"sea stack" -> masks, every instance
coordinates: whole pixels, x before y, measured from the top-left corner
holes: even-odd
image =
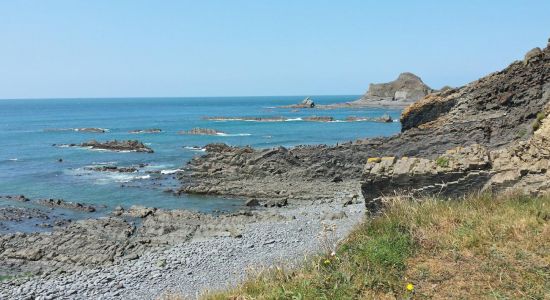
[[[411,103],[421,99],[433,91],[432,89],[423,82],[421,78],[414,74],[409,72],[405,72],[400,74],[396,80],[386,83],[375,84],[371,83],[368,90],[361,100],[366,101],[374,101],[389,100],[401,102]]]

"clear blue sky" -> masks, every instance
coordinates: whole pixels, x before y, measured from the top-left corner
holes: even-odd
[[[240,1],[152,1],[124,0],[10,1],[0,1],[0,98],[167,96],[308,95],[331,94],[362,94],[371,82],[384,82],[394,79],[401,71],[411,71],[422,77],[426,83],[435,88],[447,85],[459,86],[486,74],[503,68],[535,46],[543,47],[550,36],[550,0],[450,1],[320,1],[264,1],[260,0]]]

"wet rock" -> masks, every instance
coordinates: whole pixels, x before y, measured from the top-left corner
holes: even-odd
[[[260,205],[259,201],[256,199],[250,199],[245,202],[245,206],[251,207],[255,207]]]
[[[30,201],[30,199],[23,195],[6,195],[4,196],[0,196],[0,199],[13,200],[22,202],[26,202]]]
[[[282,122],[288,120],[288,118],[280,116],[275,116],[273,117],[206,117],[202,118],[205,120],[216,121],[246,121],[265,122]]]
[[[179,131],[178,134],[189,135],[215,135],[224,134],[224,132],[213,129],[207,128],[194,128],[188,131]]]
[[[152,133],[161,133],[162,131],[161,129],[157,128],[151,128],[149,129],[142,129],[132,130],[128,132],[134,134]]]
[[[308,117],[304,117],[303,119],[304,121],[319,122],[331,122],[335,120],[333,117],[327,116],[310,116]]]
[[[97,133],[104,133],[108,130],[101,128],[75,128],[74,131],[80,132]]]
[[[94,140],[80,144],[79,146],[83,147],[87,147],[93,149],[97,149],[113,151],[125,151],[138,152],[153,153],[154,151],[149,147],[145,145],[141,142],[136,140],[132,140],[120,141],[116,140],[103,142],[99,142]],[[72,144],[68,146],[75,146]]]
[[[139,170],[135,167],[121,167],[109,165],[101,165],[103,166],[86,167],[85,169],[94,171],[99,172],[112,172],[127,173],[131,173],[136,172]]]
[[[62,199],[42,199],[35,201],[39,204],[50,207],[59,208],[63,208],[80,211],[87,212],[95,212],[97,208],[91,205],[76,202],[72,202],[66,201]]]

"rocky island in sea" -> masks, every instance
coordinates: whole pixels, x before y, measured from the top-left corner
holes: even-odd
[[[64,144],[60,145],[54,144],[54,146],[82,147],[91,149],[111,151],[120,152],[137,152],[154,153],[153,149],[139,141],[135,140],[131,140],[121,141],[116,140],[101,142],[95,140],[91,140],[80,144]]]
[[[29,217],[54,229],[49,232],[9,233],[0,235],[0,270],[7,279],[0,282],[0,298],[111,298],[116,299],[160,297],[169,291],[188,297],[194,297],[202,291],[233,287],[246,278],[243,269],[279,260],[296,267],[296,258],[306,254],[315,254],[322,245],[310,237],[318,235],[320,228],[332,228],[336,236],[343,237],[364,218],[376,215],[383,210],[385,197],[399,192],[404,198],[439,197],[451,200],[479,191],[500,195],[512,191],[527,195],[544,195],[550,191],[550,176],[547,171],[550,166],[550,44],[544,49],[536,48],[504,69],[457,88],[431,92],[417,77],[407,73],[391,84],[372,87],[361,102],[407,101],[416,98],[401,114],[401,132],[391,137],[368,138],[332,145],[308,145],[289,147],[257,148],[216,143],[205,145],[205,155],[193,157],[179,172],[171,174],[178,183],[177,188],[169,191],[170,195],[198,195],[243,199],[242,209],[228,213],[210,214],[180,209],[170,209],[139,205],[119,206],[100,216],[76,220],[69,219],[64,209],[94,214],[100,208],[72,199],[31,200],[28,196],[4,195],[1,200],[36,205],[25,209],[12,205],[0,209],[0,221],[11,217],[11,222],[22,223]],[[70,146],[117,151],[154,152],[141,141],[113,141],[104,142],[90,141]],[[362,251],[382,247],[397,237],[407,237],[398,223],[393,223],[396,235],[388,235],[367,245]],[[341,254],[334,252],[315,262],[316,269],[329,272]],[[105,166],[92,170],[107,173],[134,173],[138,168]],[[539,224],[548,224],[547,211],[535,206],[531,213]],[[456,253],[448,263],[467,262],[475,253]],[[508,232],[511,236],[536,223],[519,223]],[[215,130],[196,128],[190,135],[220,133]],[[543,246],[547,240],[547,226],[538,235]],[[333,118],[310,116],[311,120],[330,123]],[[545,272],[547,265],[542,259],[535,275]],[[473,225],[466,223],[461,232],[472,229]],[[414,291],[413,283],[409,283],[406,290]],[[428,243],[421,235],[417,241]]]
[[[377,84],[371,83],[366,93],[360,99],[349,102],[320,105],[315,103],[309,96],[301,102],[293,105],[279,106],[279,108],[292,108],[296,109],[305,108],[330,109],[344,108],[375,107],[405,107],[423,98],[427,95],[436,91],[425,84],[419,76],[409,72],[400,73],[396,80],[390,82]],[[448,89],[447,87],[441,90]]]

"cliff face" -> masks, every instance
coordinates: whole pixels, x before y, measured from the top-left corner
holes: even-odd
[[[361,99],[365,101],[371,101],[388,100],[409,102],[413,102],[423,98],[433,90],[422,82],[421,78],[411,73],[405,72],[407,73],[401,73],[396,80],[388,83],[374,84],[370,84],[367,92]]]
[[[487,76],[460,88],[429,95],[406,109],[402,115],[403,133],[397,137],[414,157],[388,158],[384,160],[371,160],[364,168],[362,180],[362,191],[369,209],[376,211],[382,196],[402,192],[412,196],[431,195],[456,197],[481,190],[489,190],[495,192],[517,190],[530,194],[540,194],[550,191],[550,176],[545,174],[550,166],[550,122],[546,120],[549,111],[550,95],[550,45],[543,50],[536,48],[528,53],[523,61],[513,63],[505,69]],[[419,143],[425,143],[425,149],[420,148]],[[451,150],[452,145],[459,146]]]
[[[524,61],[514,63],[504,70],[494,73],[460,88],[446,90],[429,95],[406,109],[402,116],[403,132],[393,137],[368,139],[331,146],[324,145],[295,147],[291,149],[279,148],[261,150],[222,146],[208,150],[206,155],[192,160],[186,168],[192,172],[181,178],[182,186],[179,192],[232,195],[247,197],[302,199],[334,199],[334,194],[353,186],[361,179],[361,190],[367,202],[376,206],[376,199],[398,191],[455,196],[484,188],[490,179],[495,190],[503,190],[513,178],[502,184],[495,175],[505,168],[495,169],[496,153],[524,143],[531,143],[535,129],[541,130],[545,116],[545,108],[550,99],[550,47],[543,50],[531,52]],[[498,157],[510,157],[510,161],[525,160],[524,166],[535,160],[525,155],[516,156],[517,152],[503,153]],[[541,153],[540,160],[544,160],[545,136],[542,132],[541,142],[535,147],[528,147],[527,153],[537,151]],[[522,169],[517,165],[511,165],[509,169]],[[376,159],[368,160],[373,157],[389,157]]]

